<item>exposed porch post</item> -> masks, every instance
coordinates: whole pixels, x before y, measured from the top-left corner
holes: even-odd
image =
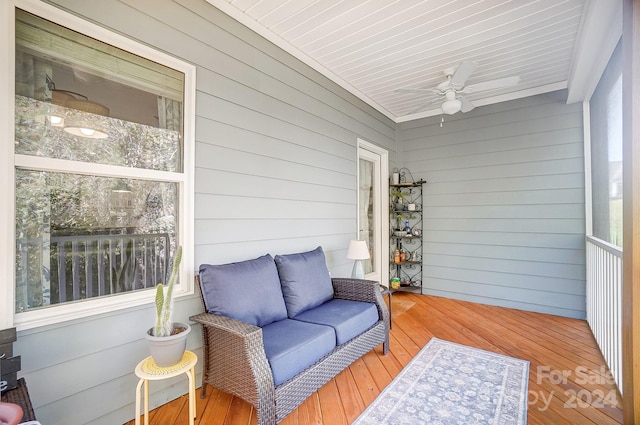
[[[640,2],[632,0],[624,0],[623,9],[623,171],[623,303],[622,308],[623,389],[624,424],[640,423],[640,52]]]

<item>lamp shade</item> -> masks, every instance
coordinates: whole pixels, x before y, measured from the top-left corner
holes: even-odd
[[[348,259],[357,260],[362,260],[370,258],[369,252],[366,241],[362,240],[351,240],[348,248],[347,257]]]

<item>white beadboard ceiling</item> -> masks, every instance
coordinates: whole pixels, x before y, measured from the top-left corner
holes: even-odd
[[[477,65],[465,85],[513,76],[520,76],[519,83],[512,87],[472,93],[466,96],[476,107],[565,88],[569,89],[569,102],[582,101],[590,95],[621,33],[621,1],[612,0],[300,0],[206,0],[213,5],[311,66],[396,122],[400,122],[441,114],[440,103],[424,104],[438,98],[432,93],[397,93],[400,88],[434,88],[446,79],[443,70],[455,67],[463,61],[472,61]]]

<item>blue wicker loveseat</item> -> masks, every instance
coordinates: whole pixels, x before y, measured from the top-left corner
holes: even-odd
[[[319,247],[314,250],[295,254],[272,256],[268,254],[255,259],[222,265],[201,265],[197,276],[206,313],[190,317],[193,321],[202,324],[204,342],[202,396],[206,395],[206,386],[209,385],[244,399],[255,407],[259,425],[274,425],[286,417],[314,392],[357,359],[378,345],[383,344],[383,353],[388,354],[389,322],[388,310],[381,296],[378,282],[357,279],[331,278],[327,270],[323,249]]]

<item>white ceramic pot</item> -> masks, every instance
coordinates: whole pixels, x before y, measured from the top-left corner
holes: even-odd
[[[392,175],[392,184],[397,185],[399,184],[399,173],[395,172]]]

